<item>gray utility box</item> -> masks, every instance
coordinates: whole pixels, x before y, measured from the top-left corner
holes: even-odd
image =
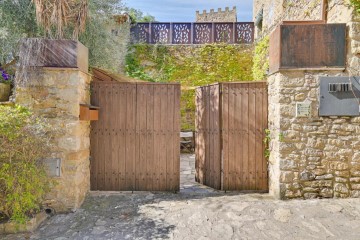
[[[320,99],[319,116],[360,116],[359,106],[360,96],[360,77],[350,76],[352,77],[320,77]]]
[[[49,177],[60,177],[61,175],[61,159],[59,158],[54,158],[52,159],[44,159],[43,162],[45,169]]]

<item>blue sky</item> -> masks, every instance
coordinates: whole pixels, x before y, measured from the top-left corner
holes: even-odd
[[[179,22],[183,21],[187,22],[191,22],[195,21],[195,13],[198,9],[201,12],[206,9],[208,13],[212,7],[216,12],[219,7],[223,9],[228,6],[232,9],[233,5],[237,7],[238,21],[252,21],[252,8],[253,0],[123,0],[126,6],[135,8],[140,10],[145,13],[155,16],[157,21],[166,22]]]

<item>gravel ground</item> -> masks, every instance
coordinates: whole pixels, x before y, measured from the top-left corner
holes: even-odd
[[[75,213],[57,215],[48,219],[35,233],[0,236],[3,240],[22,239],[171,239],[304,239],[360,239],[360,199],[326,199],[282,201],[275,200],[267,194],[246,194],[218,192],[190,181],[193,170],[184,168],[188,166],[184,162],[192,163],[193,155],[182,155],[182,184],[180,193],[151,193],[147,192],[129,193],[91,192],[81,208]]]

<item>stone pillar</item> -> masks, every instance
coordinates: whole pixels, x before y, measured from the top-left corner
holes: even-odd
[[[59,212],[71,211],[79,208],[90,188],[90,170],[89,165],[90,141],[89,136],[90,132],[89,121],[79,121],[79,104],[90,104],[90,86],[91,76],[86,72],[81,71],[79,68],[56,68],[41,67],[28,69],[28,78],[27,83],[16,88],[16,103],[20,105],[28,107],[37,115],[46,118],[48,122],[53,130],[54,137],[52,141],[52,148],[46,161],[52,169],[53,174],[56,173],[56,162],[60,160],[60,176],[52,176],[54,183],[50,193],[46,197],[45,204]],[[86,63],[88,58],[83,58]]]
[[[334,1],[331,5],[328,12],[328,23],[340,23],[345,22],[347,26],[347,65],[345,71],[280,71],[268,77],[269,90],[269,128],[271,132],[271,152],[269,163],[270,193],[274,196],[281,199],[300,198],[329,198],[360,197],[360,117],[320,117],[318,113],[319,103],[319,77],[324,76],[360,76],[360,17],[354,13],[353,9],[349,8],[339,1]],[[296,102],[307,102],[311,103],[311,117],[296,118]]]

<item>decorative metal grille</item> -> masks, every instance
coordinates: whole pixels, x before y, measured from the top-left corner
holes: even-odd
[[[235,39],[236,39],[235,43],[241,44],[242,43],[252,43],[254,40],[254,23],[235,23],[236,25],[236,30]]]
[[[234,24],[232,23],[215,23],[215,42],[218,43],[233,43],[233,28]]]
[[[131,28],[131,34],[132,42],[135,43],[149,43],[150,29],[150,24],[148,23],[138,23]]]
[[[158,43],[163,44],[167,44],[171,43],[170,38],[170,23],[152,23],[151,26],[151,43],[156,44]]]
[[[201,44],[212,43],[212,34],[213,30],[212,25],[211,23],[194,23],[194,44]]]
[[[191,23],[174,23],[173,26],[173,36],[172,43],[175,44],[191,44],[191,30],[192,28]]]
[[[131,29],[132,43],[162,44],[200,44],[217,43],[240,44],[249,44],[254,42],[254,23],[250,22],[246,22],[244,23],[139,23],[134,25]]]

